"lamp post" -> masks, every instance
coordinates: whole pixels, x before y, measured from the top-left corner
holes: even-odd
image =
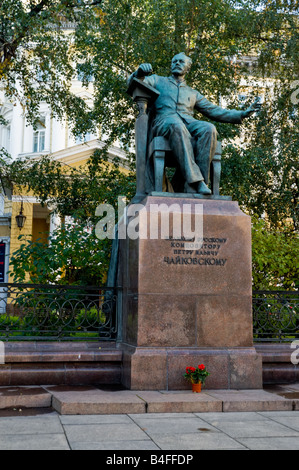
[[[17,225],[21,231],[22,227],[23,228],[25,223],[26,217],[23,213],[23,202],[22,200],[20,212],[16,217],[16,221]]]

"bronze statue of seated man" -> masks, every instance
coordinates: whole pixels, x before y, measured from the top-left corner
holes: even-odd
[[[215,126],[211,123],[194,118],[194,111],[196,110],[213,121],[240,124],[242,120],[260,109],[260,104],[255,102],[245,110],[228,110],[213,104],[197,91],[186,85],[185,77],[191,66],[192,60],[182,52],[173,57],[171,64],[171,76],[167,77],[159,76],[153,73],[151,64],[143,64],[129,77],[129,83],[135,77],[142,80],[160,93],[154,104],[154,118],[151,131],[152,137],[162,136],[168,139],[171,150],[184,182],[184,192],[189,193],[193,192],[208,195],[212,193],[208,187],[210,163],[215,155],[218,134]]]

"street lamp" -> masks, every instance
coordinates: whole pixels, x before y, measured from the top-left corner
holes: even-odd
[[[21,231],[22,227],[23,228],[25,223],[26,217],[23,213],[23,202],[22,200],[20,212],[16,217],[16,221],[17,225]]]

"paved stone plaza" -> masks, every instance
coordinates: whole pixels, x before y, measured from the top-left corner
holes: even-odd
[[[51,386],[45,387],[0,387],[0,450],[80,450],[90,450],[94,449],[110,451],[137,450],[158,451],[234,450],[299,450],[299,383],[273,387],[266,390],[205,390],[199,394],[193,394],[188,391],[150,391],[108,390],[92,387]]]
[[[244,412],[180,413],[127,414],[107,415],[60,415],[56,412],[50,412],[45,414],[39,413],[33,416],[1,416],[0,421],[0,450],[130,450],[134,451],[143,450],[152,451],[167,450],[173,452],[187,450],[298,450],[299,446],[299,411]]]

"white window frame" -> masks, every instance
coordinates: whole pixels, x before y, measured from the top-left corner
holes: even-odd
[[[46,128],[45,123],[45,117],[42,117],[40,120],[42,124],[39,124],[37,129],[33,131],[33,153],[40,153],[44,151],[45,149]]]

